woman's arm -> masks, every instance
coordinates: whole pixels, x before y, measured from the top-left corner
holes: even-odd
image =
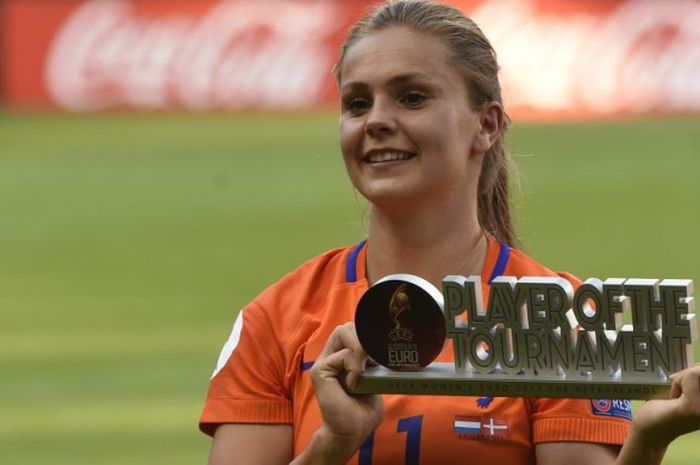
[[[293,440],[292,426],[285,424],[223,424],[216,429],[209,457],[208,465],[231,465],[235,464],[258,465],[286,465],[292,460]]]
[[[656,465],[660,464],[667,447],[675,439],[684,434],[700,429],[700,364],[670,376],[672,383],[668,400],[651,400],[646,402],[635,415],[631,431],[618,457],[617,465],[637,464],[644,465]]]
[[[243,424],[227,424],[219,426],[216,431],[210,455],[209,465],[257,464],[264,465],[279,465],[291,463],[295,465],[320,464],[326,465],[343,464],[358,450],[365,439],[382,420],[383,410],[380,396],[351,396],[345,390],[342,385],[353,386],[364,369],[367,357],[357,338],[353,324],[349,323],[339,327],[333,332],[311,370],[311,377],[323,420],[322,426],[318,429],[305,449],[293,459],[293,431],[291,425]]]
[[[550,442],[546,443],[537,444],[535,448],[536,454],[536,464],[541,465],[614,465],[619,451],[621,447],[611,445],[581,442]]]
[[[536,445],[536,456],[538,465],[551,465],[565,463],[569,465],[659,465],[669,444],[679,436],[700,429],[700,364],[671,376],[672,383],[668,400],[651,400],[642,405],[635,415],[631,431],[618,455],[616,447],[587,443],[544,443]]]

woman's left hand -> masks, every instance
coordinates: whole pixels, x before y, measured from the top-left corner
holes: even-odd
[[[665,448],[670,442],[682,435],[693,431],[700,430],[700,363],[692,367],[671,375],[672,383],[668,400],[651,400],[642,405],[635,415],[633,427],[642,437],[648,445]]]

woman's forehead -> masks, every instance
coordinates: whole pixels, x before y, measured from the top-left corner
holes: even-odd
[[[435,36],[406,27],[391,27],[379,31],[373,32],[357,41],[347,50],[340,73],[341,83],[388,73],[395,75],[431,75],[438,73],[458,74],[458,70],[451,64],[451,52],[445,43]]]

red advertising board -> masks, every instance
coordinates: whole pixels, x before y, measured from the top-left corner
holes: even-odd
[[[86,112],[116,109],[208,111],[273,110],[306,110],[334,106],[337,98],[331,70],[347,27],[373,2],[366,0],[87,0],[6,0],[1,3],[2,100],[10,109],[57,109]],[[506,107],[514,117],[577,118],[655,113],[700,113],[700,1],[604,0],[593,2],[566,0],[476,0],[451,2],[475,19],[491,40],[499,55]]]

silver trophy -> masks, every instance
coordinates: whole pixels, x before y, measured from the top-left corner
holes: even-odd
[[[693,344],[697,337],[692,281],[684,279],[588,279],[574,292],[572,284],[560,277],[498,277],[491,282],[488,302],[484,302],[480,276],[446,276],[441,293],[427,281],[412,275],[402,274],[385,277],[369,289],[359,302],[356,314],[356,327],[359,339],[369,356],[380,365],[366,371],[355,388],[354,393],[387,393],[445,395],[477,395],[580,398],[645,399],[667,397],[670,384],[669,375],[693,364]],[[454,362],[434,362],[446,345],[450,343]]]

